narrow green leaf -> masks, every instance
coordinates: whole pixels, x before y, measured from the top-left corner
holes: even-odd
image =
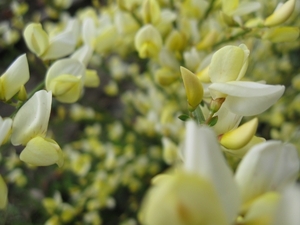
[[[218,116],[214,116],[214,118],[213,116],[208,125],[212,127],[213,126],[217,123],[218,119]]]
[[[178,116],[179,119],[183,121],[186,121],[191,118],[187,115],[185,114],[181,114],[183,115]]]

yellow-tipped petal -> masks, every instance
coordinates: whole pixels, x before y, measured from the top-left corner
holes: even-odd
[[[94,88],[98,87],[100,84],[100,79],[98,75],[96,70],[87,69],[85,75],[85,79],[84,86]]]
[[[188,100],[189,106],[193,109],[194,109],[199,105],[203,98],[203,88],[201,83],[197,76],[193,73],[187,69],[183,67],[180,67],[181,73],[185,88],[187,97],[187,102]]]
[[[299,36],[299,28],[295,27],[277,27],[269,29],[263,34],[262,38],[265,39],[269,40],[274,43],[284,42],[295,41]]]
[[[265,19],[264,25],[267,26],[273,26],[278,25],[284,22],[289,18],[293,11],[295,7],[295,0],[290,0],[286,2],[282,5],[282,6],[275,10],[270,16]]]
[[[82,85],[81,78],[79,77],[74,76],[70,74],[64,74],[57,77],[52,80],[49,86],[49,90],[51,90],[56,99],[62,102],[67,103],[72,103],[78,100],[81,95],[82,91]]]
[[[49,39],[48,35],[43,29],[40,23],[31,23],[25,28],[24,33],[24,39],[27,45],[31,52],[35,53],[38,56],[42,55],[45,52],[49,45]]]
[[[4,209],[6,207],[7,203],[7,198],[8,190],[6,184],[1,175],[0,176],[0,209]]]
[[[239,149],[246,145],[253,137],[256,131],[258,124],[258,120],[259,119],[255,118],[251,120],[235,129],[228,132],[222,135],[220,142],[220,144],[229,149]]]
[[[21,153],[20,155],[20,159],[25,162],[31,164],[35,166],[46,166],[51,165],[56,163],[60,168],[63,164],[63,154],[60,147],[54,140],[37,136],[29,141],[24,149]]]

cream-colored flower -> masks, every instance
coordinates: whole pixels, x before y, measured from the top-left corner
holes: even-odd
[[[135,47],[138,52],[140,57],[143,58],[150,58],[157,57],[161,49],[162,45],[162,38],[158,30],[152,25],[151,24],[147,24],[142,27],[136,34],[135,39]]]
[[[80,97],[82,93],[84,85],[85,75],[85,67],[82,63],[75,59],[68,58],[66,59],[62,59],[57,61],[51,65],[47,72],[46,77],[45,85],[47,90],[52,92],[55,98],[59,101],[66,103],[72,103],[77,101]]]

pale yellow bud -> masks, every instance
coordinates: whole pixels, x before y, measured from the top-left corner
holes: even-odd
[[[276,28],[271,28],[266,31],[263,35],[262,38],[268,40],[269,40],[274,43],[284,42],[295,41],[299,36],[299,28],[295,27],[274,27]]]
[[[267,26],[273,26],[281,24],[287,20],[291,15],[295,7],[295,0],[289,0],[283,4],[282,5],[277,7],[275,11],[270,16],[265,19],[264,25]]]
[[[188,103],[192,110],[193,110],[199,105],[202,100],[203,96],[203,89],[202,85],[200,81],[194,73],[183,67],[180,67],[181,73],[185,88],[186,92],[187,98]]]
[[[228,132],[227,132],[221,136],[220,143],[222,145],[226,148],[231,149],[239,149],[246,145],[253,137],[256,131],[258,124],[258,120],[259,119],[255,118],[245,123],[237,128]]]
[[[85,77],[84,86],[94,88],[98,87],[100,84],[100,79],[98,75],[96,70],[87,69],[85,75]]]
[[[136,33],[135,40],[135,47],[138,52],[140,57],[143,58],[148,58],[157,57],[159,52],[160,52],[162,45],[162,38],[159,32],[155,27],[150,24],[144,26]]]
[[[146,0],[143,2],[142,9],[142,17],[145,24],[150,23],[154,24],[158,22],[160,19],[160,7],[158,2],[156,1],[158,0]]]
[[[156,71],[154,77],[155,75],[155,81],[159,84],[163,86],[167,86],[171,84],[179,78],[179,74],[176,72],[166,67],[163,67]]]
[[[36,136],[28,142],[26,146],[20,155],[20,159],[25,162],[32,165],[37,166],[46,166],[51,165],[55,163],[60,167],[63,165],[63,154],[60,147],[59,146],[54,140],[46,138],[44,138],[40,136]]]
[[[24,39],[28,48],[29,48],[31,52],[35,53],[37,56],[41,56],[46,50],[49,46],[49,39],[48,35],[43,29],[40,23],[31,23],[25,28],[24,33]]]
[[[0,176],[0,210],[6,208],[7,203],[7,199],[8,191],[6,184],[1,175]]]
[[[166,39],[165,44],[166,48],[172,51],[179,51],[183,49],[185,44],[185,39],[184,35],[177,30],[172,30],[172,31],[168,36]]]
[[[210,30],[204,37],[201,41],[201,42],[198,43],[196,47],[197,47],[197,50],[201,50],[209,48],[213,46],[217,40],[218,38],[218,32],[215,30]]]
[[[24,85],[22,85],[17,95],[17,99],[21,101],[25,101],[27,98],[27,92]]]

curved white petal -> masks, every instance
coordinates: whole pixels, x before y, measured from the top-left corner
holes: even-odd
[[[3,83],[4,93],[5,100],[8,100],[12,98],[29,79],[29,69],[26,54],[23,54],[16,59],[6,71],[1,78]]]
[[[46,76],[46,89],[49,85],[49,82],[55,78],[61,75],[67,75],[65,74],[72,75],[78,77],[84,77],[85,72],[85,68],[83,64],[76,59],[67,58],[65,59],[57,60],[56,62],[52,64],[50,68],[48,70]]]
[[[214,98],[218,97],[219,95],[226,96],[226,100],[223,104],[232,112],[239,115],[248,116],[256,115],[261,113],[266,110],[274,104],[282,95],[285,89],[284,85],[268,85],[254,82],[232,81],[234,82],[220,83],[214,83],[209,86],[209,89],[212,96]]]
[[[216,125],[212,127],[214,131],[215,131],[217,135],[223,134],[237,127],[239,124],[243,116],[235,114],[228,110],[225,106],[221,106],[221,107],[215,115],[218,116],[218,121]]]
[[[236,215],[239,205],[239,196],[237,187],[233,177],[232,171],[229,168],[223,156],[214,132],[210,128],[203,126],[199,127],[194,121],[188,121],[187,126],[184,155],[184,166],[187,171],[194,172],[210,180],[215,187],[227,216],[228,223],[231,223],[234,219]]]
[[[42,90],[35,93],[19,110],[13,120],[11,141],[13,145],[20,145],[20,144],[24,145],[31,139],[38,135],[41,136],[45,136],[47,129],[50,115],[52,99],[52,93]]]
[[[92,47],[93,45],[94,40],[96,36],[96,29],[94,21],[92,18],[86,18],[83,20],[82,29],[82,37],[84,44],[89,46]]]
[[[297,185],[295,184],[290,186],[283,191],[282,197],[276,214],[273,223],[270,225],[283,225],[281,224],[288,225],[299,225],[300,223],[300,215],[299,211],[300,207],[300,188],[299,184]]]
[[[81,62],[86,66],[87,66],[91,58],[93,53],[93,49],[89,46],[87,45],[83,45],[83,46],[76,50],[70,57],[70,58],[75,59],[76,59]]]
[[[255,198],[266,192],[273,191],[281,191],[283,187],[295,181],[298,175],[299,169],[299,160],[296,148],[292,145],[283,143],[279,141],[268,141],[257,145],[250,149],[239,165],[235,175],[235,179],[238,184],[240,190],[243,203],[250,201]]]
[[[66,56],[70,54],[74,51],[76,46],[79,29],[79,25],[77,20],[72,20],[68,22],[67,27],[64,31],[50,39],[49,47],[47,49],[40,57],[44,59],[43,60],[55,59],[60,58],[64,56]]]

